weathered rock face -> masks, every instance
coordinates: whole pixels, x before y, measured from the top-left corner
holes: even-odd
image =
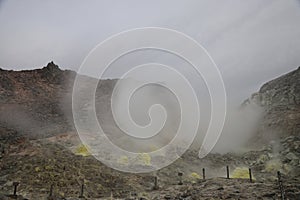
[[[48,134],[56,132],[62,132],[67,130],[69,122],[64,112],[62,105],[64,101],[63,97],[69,94],[71,86],[68,82],[76,76],[74,72],[61,70],[52,62],[43,68],[35,70],[17,71],[12,71],[0,70],[0,122],[2,126],[16,130],[20,133],[32,136],[42,135],[42,132]],[[65,109],[70,109],[67,103]]]
[[[74,130],[72,115],[72,94],[73,84],[76,76],[75,72],[68,70],[62,70],[51,61],[49,64],[41,69],[20,71],[4,70],[0,69],[0,131],[5,132],[1,127],[9,128],[18,132],[19,134],[26,135],[26,137],[35,138],[47,137],[56,134]],[[110,94],[115,83],[115,80],[101,80],[101,90],[97,91],[97,97],[108,99],[110,99],[105,97]],[[96,81],[91,78],[85,78],[88,80]]]
[[[260,106],[264,109],[264,115],[258,129],[258,133],[259,139],[264,139],[262,140],[268,141],[271,139],[281,138],[293,135],[298,135],[300,132],[300,66],[298,69],[264,84],[261,88],[258,93],[253,94],[252,97],[245,101],[243,105],[246,106],[251,103],[254,103]]]

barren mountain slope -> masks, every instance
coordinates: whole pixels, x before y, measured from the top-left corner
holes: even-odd
[[[198,151],[190,150],[174,163],[154,174],[145,174],[137,175],[118,172],[108,168],[91,156],[82,147],[74,129],[71,110],[71,92],[75,76],[75,72],[61,70],[52,62],[42,69],[15,72],[13,71],[0,70],[0,199],[8,199],[8,195],[12,194],[14,181],[20,182],[18,189],[19,198],[38,199],[45,199],[49,194],[50,185],[54,186],[52,199],[75,199],[79,196],[81,184],[85,183],[85,191],[84,196],[88,199],[111,199],[111,195],[123,199],[277,199],[281,197],[276,175],[278,170],[282,172],[285,195],[289,199],[300,199],[300,177],[299,164],[300,150],[299,123],[299,69],[265,84],[260,91],[245,102],[244,106],[253,102],[265,109],[264,117],[259,127],[258,138],[269,138],[269,133],[276,133],[279,138],[276,146],[267,139],[262,149],[241,154],[232,153],[222,154],[210,154],[202,160],[198,159]],[[97,106],[107,122],[112,119],[109,109],[109,98],[117,80],[102,80],[102,87],[96,92]],[[254,183],[249,183],[248,167],[252,168]],[[158,176],[159,190],[153,190],[154,181],[154,176]],[[183,185],[178,185],[178,172],[183,172]],[[226,175],[226,164],[230,169],[231,180],[223,179]],[[206,169],[206,180],[202,180],[202,168]],[[89,81],[98,81],[85,77]]]

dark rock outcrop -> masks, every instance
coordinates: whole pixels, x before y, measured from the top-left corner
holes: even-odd
[[[273,80],[264,84],[258,92],[252,95],[252,97],[247,100],[243,103],[243,106],[253,103],[263,108],[264,112],[264,115],[259,125],[258,130],[258,138],[264,141],[268,141],[274,139],[287,137],[293,135],[299,135],[300,131],[300,66],[298,69]]]

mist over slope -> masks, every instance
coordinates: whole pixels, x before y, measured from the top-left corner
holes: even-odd
[[[0,127],[14,129],[20,134],[32,138],[48,137],[56,134],[70,131],[74,131],[74,126],[72,116],[72,93],[73,83],[76,76],[76,72],[68,70],[61,70],[57,65],[51,62],[41,69],[19,71],[5,70],[0,69]],[[114,80],[101,80],[102,90],[97,93],[100,97],[105,97],[112,91],[114,84]],[[85,78],[91,81],[96,81],[94,78]]]
[[[188,198],[219,199],[223,197],[234,199],[251,199],[255,198],[272,199],[279,197],[279,193],[276,178],[277,170],[282,172],[285,182],[286,195],[291,199],[297,199],[300,195],[299,174],[300,158],[299,115],[299,69],[267,83],[262,87],[260,91],[244,102],[240,112],[230,111],[224,130],[225,140],[220,140],[219,146],[229,146],[238,151],[233,152],[217,151],[222,153],[211,153],[203,159],[198,158],[198,150],[190,149],[179,159],[171,165],[152,174],[129,174],[110,169],[83,150],[75,130],[72,117],[72,88],[76,73],[68,70],[62,70],[52,62],[42,69],[23,71],[14,71],[0,70],[0,197],[10,194],[13,182],[20,181],[19,193],[23,196],[30,199],[40,199],[45,197],[50,185],[54,185],[54,194],[61,199],[65,197],[78,197],[78,189],[84,180],[89,199],[104,197],[110,200],[111,190],[115,196],[125,199],[132,194],[136,192],[136,199],[143,197],[151,199],[175,199]],[[128,145],[126,138],[121,137],[121,132],[113,121],[110,104],[110,98],[117,80],[101,80],[96,92],[97,117],[111,139]],[[245,142],[256,144],[258,140],[263,143],[261,149],[244,152],[239,152],[241,144]],[[157,96],[157,89],[151,91],[155,101],[160,97],[164,97],[164,103],[172,108],[169,101],[161,94]],[[160,190],[153,190],[153,175],[159,177]],[[251,168],[255,179],[255,183],[249,183],[247,175],[248,167]],[[86,87],[99,80],[84,76],[80,76],[87,83]],[[177,175],[179,171],[183,172],[183,179],[184,185],[178,187],[178,179]],[[231,180],[224,179],[226,165],[230,166]],[[201,180],[202,168],[206,168],[206,180]],[[281,149],[275,149],[271,139],[279,143]],[[150,96],[146,92],[140,95]],[[140,120],[140,113],[135,113]],[[90,106],[88,100],[85,106]],[[148,99],[142,96],[143,100]]]
[[[258,128],[256,136],[256,141],[267,142],[273,139],[274,140],[292,135],[295,136],[299,135],[300,131],[300,66],[299,68],[264,84],[257,93],[253,94],[250,98],[243,103],[243,107],[246,108],[253,104],[260,106],[263,110],[263,114],[261,120],[259,121]]]
[[[66,70],[62,70],[51,61],[49,64],[41,69],[21,71],[16,71],[0,70],[0,126],[2,131],[9,128],[16,131],[20,134],[36,138],[45,137],[69,131],[74,131],[74,126],[72,116],[72,89],[76,74],[76,72]],[[247,141],[254,141],[267,142],[271,139],[280,139],[278,138],[298,134],[300,127],[300,67],[298,69],[264,84],[260,90],[244,102],[241,110],[238,114],[229,112],[223,133],[225,137],[242,138],[235,143],[243,143]],[[116,125],[113,120],[110,105],[110,98],[117,80],[101,80],[96,95],[97,100],[96,102],[98,118],[104,125],[109,133],[118,132]],[[81,76],[89,82],[99,81],[98,80],[88,77]]]
[[[45,67],[41,69],[22,71],[12,71],[0,70],[0,108],[1,112],[0,114],[1,126],[17,130],[21,135],[25,134],[31,137],[43,137],[48,134],[53,134],[67,131],[70,126],[64,109],[69,110],[69,103],[64,103],[64,98],[68,96],[70,91],[71,86],[68,81],[75,76],[75,73],[70,71],[63,71],[58,68],[59,67],[52,62]]]

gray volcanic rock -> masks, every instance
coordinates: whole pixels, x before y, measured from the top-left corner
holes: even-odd
[[[298,69],[273,80],[264,84],[258,92],[254,94],[247,100],[243,103],[243,107],[253,103],[262,107],[264,111],[264,115],[262,120],[258,128],[258,138],[262,141],[269,141],[273,139],[282,138],[287,137],[293,135],[298,135],[300,130],[300,66]]]

